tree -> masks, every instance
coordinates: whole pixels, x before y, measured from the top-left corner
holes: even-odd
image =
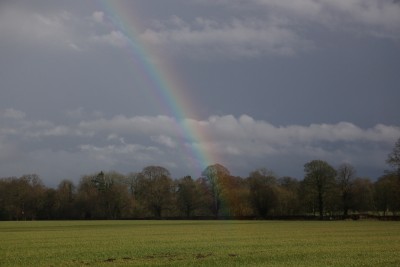
[[[58,219],[58,206],[57,201],[58,203],[57,196],[57,192],[55,189],[51,188],[47,188],[44,192],[43,199],[43,205],[42,205],[39,213],[38,214],[38,218],[41,219],[49,220],[54,219]]]
[[[128,186],[129,193],[130,193],[132,197],[135,197],[135,189],[137,188],[138,184],[138,180],[141,174],[136,172],[134,173],[129,173],[126,177],[126,183]]]
[[[300,201],[299,196],[300,186],[300,182],[294,178],[290,177],[283,177],[278,179],[279,189],[279,205],[280,213],[286,215],[292,215],[299,214],[300,210]]]
[[[25,175],[19,178],[13,177],[2,179],[2,183],[0,183],[0,215],[11,220],[25,220],[29,219],[32,220],[36,218],[42,208],[45,190],[45,188],[39,176],[35,174],[31,174]]]
[[[347,163],[344,163],[339,166],[337,170],[337,175],[336,177],[337,183],[341,198],[341,204],[344,217],[348,215],[348,210],[349,210],[351,206],[352,196],[352,191],[353,181],[355,177],[356,172],[353,166]]]
[[[400,188],[398,180],[394,173],[390,173],[385,175],[384,175],[377,180],[374,185],[375,191],[375,201],[378,211],[382,211],[385,216],[387,211],[391,211],[395,215],[400,209]]]
[[[81,216],[88,219],[118,219],[124,217],[128,217],[130,214],[131,202],[125,176],[117,172],[101,172],[96,175],[90,175],[82,177],[78,190],[77,202],[81,211]]]
[[[251,172],[249,176],[248,181],[250,193],[250,202],[253,209],[258,215],[265,218],[269,214],[271,210],[277,207],[278,203],[278,189],[277,180],[273,173],[265,169],[258,169],[258,170]]]
[[[195,180],[196,186],[199,192],[200,199],[199,200],[199,206],[196,213],[197,214],[201,216],[209,216],[214,215],[213,209],[214,199],[212,193],[210,189],[210,186],[207,178],[203,177],[201,177]]]
[[[353,198],[352,203],[352,209],[358,212],[365,212],[372,211],[374,208],[374,190],[373,185],[370,179],[364,178],[355,178],[353,182],[352,191]]]
[[[161,177],[170,177],[170,173],[166,168],[159,166],[148,166],[144,168],[141,173],[146,179],[151,180],[156,180],[160,178]]]
[[[76,217],[75,210],[76,189],[75,186],[72,181],[66,180],[64,180],[59,183],[56,193],[57,205],[58,214],[58,218],[63,219],[72,219]]]
[[[102,171],[101,172],[94,176],[93,175],[92,182],[97,189],[101,192],[104,192],[108,190],[112,187],[113,183],[113,181],[111,178],[111,176],[107,175]]]
[[[166,168],[158,166],[148,166],[143,169],[138,179],[138,186],[136,192],[136,194],[143,203],[153,214],[157,218],[162,218],[163,211],[167,209],[170,205],[172,200],[172,180],[169,172]]]
[[[221,182],[222,186],[222,204],[223,211],[227,215],[235,217],[240,217],[252,215],[253,211],[251,206],[249,197],[250,193],[247,181],[240,177],[232,176],[229,175],[224,177]]]
[[[77,205],[78,209],[81,214],[80,217],[87,219],[97,219],[104,218],[104,216],[99,198],[100,198],[100,193],[98,189],[93,181],[93,175],[86,175],[81,178],[78,186],[77,201]]]
[[[133,217],[143,217],[143,211],[144,207],[140,205],[141,203],[138,198],[137,192],[139,187],[139,182],[141,174],[142,173],[136,172],[132,172],[134,173],[130,173],[126,176],[125,183],[127,185],[131,204],[130,203],[131,208],[131,212]]]
[[[387,190],[389,190],[389,202],[388,204],[390,209],[395,213],[395,212],[400,210],[400,137],[395,144],[395,145],[391,153],[389,154],[386,162],[392,167],[396,170],[393,171],[395,172],[389,173],[380,179],[383,179],[388,181],[384,183],[387,183],[391,185],[391,188]]]
[[[304,181],[307,187],[315,198],[317,203],[320,219],[323,219],[325,208],[325,203],[329,192],[333,187],[335,183],[335,179],[336,173],[335,169],[326,162],[321,160],[314,160],[309,162],[304,165],[305,176]]]
[[[221,207],[221,203],[222,199],[221,200],[222,186],[222,181],[225,177],[230,175],[230,173],[228,169],[222,165],[220,164],[213,164],[215,165],[210,165],[205,168],[202,173],[202,175],[206,177],[209,183],[213,200],[213,205],[212,210],[216,218],[217,217],[218,217]]]
[[[117,172],[111,172],[103,173],[103,177],[99,177],[103,182],[97,185],[99,192],[100,200],[102,204],[106,219],[117,219],[125,216],[129,214],[130,199],[125,177],[125,176]]]
[[[201,199],[200,192],[196,183],[190,176],[185,176],[175,182],[176,186],[176,200],[177,208],[188,218],[193,215],[195,210],[200,207],[200,203]]]
[[[395,145],[392,151],[388,156],[387,160],[386,161],[389,165],[393,167],[397,173],[399,179],[400,181],[400,137],[395,144]]]

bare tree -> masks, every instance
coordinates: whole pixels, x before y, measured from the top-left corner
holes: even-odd
[[[287,177],[282,177],[278,179],[279,189],[279,201],[280,213],[284,215],[293,215],[298,214],[301,208],[299,196],[300,188],[300,182],[296,179],[291,177],[285,176]]]
[[[158,166],[149,166],[144,168],[142,172],[138,179],[138,183],[137,194],[139,199],[145,203],[143,203],[153,214],[157,218],[162,218],[163,212],[165,210],[169,207],[172,201],[172,190],[173,186],[169,171],[166,168]]]
[[[353,181],[355,177],[356,173],[356,172],[355,168],[351,165],[347,163],[344,163],[339,166],[337,170],[337,174],[336,178],[338,187],[341,197],[341,204],[344,217],[348,215],[348,211],[351,205],[352,197],[352,191]]]
[[[352,203],[352,207],[355,211],[362,212],[366,212],[374,210],[374,191],[373,184],[370,179],[364,178],[355,178],[353,182],[352,191],[353,199]]]
[[[391,167],[395,168],[395,170],[400,181],[400,137],[395,144],[395,145],[392,151],[388,156],[387,160],[386,161]]]
[[[377,180],[374,185],[375,191],[375,201],[378,211],[382,211],[385,216],[388,211],[391,211],[393,215],[400,211],[400,186],[398,181],[398,177],[393,173],[389,173],[384,175]]]
[[[201,198],[200,191],[195,181],[189,176],[186,176],[176,181],[176,200],[177,208],[184,213],[187,218],[193,215],[195,210],[200,207]]]
[[[304,181],[311,192],[316,198],[318,207],[320,219],[323,219],[325,208],[325,203],[327,199],[327,195],[333,187],[335,180],[336,173],[335,169],[326,162],[321,160],[314,160],[309,162],[304,165],[305,176]]]
[[[277,180],[274,174],[266,169],[258,169],[258,170],[251,172],[249,176],[248,181],[250,193],[250,203],[255,213],[262,217],[266,217],[272,209],[276,208],[278,203],[278,187]]]
[[[101,171],[100,173],[92,177],[91,182],[97,190],[97,200],[100,204],[102,213],[104,218],[109,219],[117,219],[127,212],[125,212],[128,208],[129,203],[130,203],[128,194],[129,194],[126,183],[126,179],[125,176],[117,172],[109,172],[105,173]]]
[[[56,193],[57,205],[58,215],[57,217],[61,219],[71,219],[75,217],[75,207],[76,190],[75,186],[72,181],[66,180],[62,180],[58,186]]]

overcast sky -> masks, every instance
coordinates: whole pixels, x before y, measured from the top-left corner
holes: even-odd
[[[18,0],[0,2],[0,177],[19,176],[29,173],[37,173],[47,185],[55,186],[63,179],[78,181],[82,175],[112,170],[124,173],[137,172],[149,165],[165,166],[175,179],[185,175],[200,176],[202,165],[200,154],[210,161],[216,160],[228,168],[232,174],[245,177],[249,172],[262,167],[270,169],[279,175],[303,178],[303,164],[314,159],[325,160],[335,167],[344,162],[354,165],[359,176],[375,179],[387,169],[386,158],[400,134],[400,2],[392,0],[165,0],[101,1]]]

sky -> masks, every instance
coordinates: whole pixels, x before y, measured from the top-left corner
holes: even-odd
[[[111,170],[123,173],[140,172],[145,166],[158,165],[167,168],[174,179],[189,175],[197,179],[206,165],[219,163],[228,168],[231,174],[244,177],[258,168],[270,169],[280,176],[304,177],[304,164],[315,159],[325,160],[334,167],[350,162],[356,169],[358,176],[376,179],[390,167],[384,162],[400,135],[400,2],[395,0],[154,0],[90,0],[86,1],[36,0],[2,0],[0,4],[0,177],[37,173],[47,185],[56,186],[63,178],[78,182],[81,176]]]

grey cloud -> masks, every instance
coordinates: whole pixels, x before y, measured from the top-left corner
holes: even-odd
[[[89,112],[87,111],[82,107],[78,107],[78,108],[68,110],[65,112],[65,116],[70,119],[76,121],[83,121],[87,119],[92,120],[98,119],[104,116],[102,112],[98,111]]]
[[[312,42],[302,38],[292,30],[280,24],[273,20],[245,19],[233,19],[229,22],[218,22],[214,20],[199,17],[192,22],[186,22],[175,16],[170,21],[154,29],[147,29],[142,33],[141,38],[144,42],[156,46],[165,46],[176,51],[176,53],[181,53],[186,51],[186,55],[199,58],[211,58],[216,55],[234,58],[239,57],[255,57],[266,54],[285,55],[291,55],[295,53],[312,47]]]
[[[8,119],[12,119],[17,120],[24,119],[26,115],[27,114],[21,111],[10,108],[5,110],[0,114],[1,117]]]
[[[119,48],[124,46],[128,43],[128,39],[122,32],[113,29],[113,26],[103,22],[104,13],[96,10],[89,18],[81,17],[66,11],[49,11],[41,13],[27,9],[21,6],[11,4],[4,7],[0,12],[0,33],[8,42],[18,43],[28,45],[36,45],[41,47],[57,49],[64,49],[78,51],[83,51],[90,48],[94,45],[107,45]]]
[[[263,10],[264,17],[273,14],[278,17],[285,18],[292,22],[292,26],[290,28],[296,32],[295,24],[308,23],[318,24],[327,28],[339,31],[350,31],[358,34],[362,32],[369,35],[382,37],[400,39],[400,6],[398,1],[388,0],[337,0],[333,1],[325,0],[300,0],[292,1],[270,0],[253,0],[249,1],[235,0],[224,0],[214,1],[204,0],[197,3],[216,5],[221,5],[227,7],[234,7],[237,9],[258,11]]]
[[[93,12],[93,13],[91,17],[94,21],[98,23],[102,23],[104,20],[104,12],[100,11],[97,11]]]
[[[252,58],[267,55],[291,55],[312,49],[317,45],[309,38],[305,29],[310,27],[321,26],[325,29],[358,34],[362,33],[367,35],[398,39],[400,35],[400,5],[388,0],[346,0],[342,1],[308,0],[289,1],[273,0],[256,0],[248,1],[234,0],[230,1],[223,0],[219,1],[195,1],[196,4],[220,5],[237,10],[242,10],[244,15],[250,10],[252,15],[246,19],[234,17],[215,18],[199,17],[190,22],[174,15],[167,21],[156,21],[152,27],[146,29],[141,35],[143,41],[158,49],[168,49],[176,54],[182,54],[199,59],[212,58],[219,56],[230,58]]]
[[[0,33],[4,38],[20,43],[44,45],[48,47],[65,48],[77,48],[77,44],[75,42],[80,38],[74,28],[76,24],[75,18],[70,14],[66,12],[60,12],[53,14],[45,14],[35,13],[20,7],[6,6],[0,12]]]
[[[335,28],[335,30],[347,30],[362,31],[369,34],[376,35],[380,34],[381,37],[387,37],[400,38],[400,5],[394,1],[390,0],[337,0],[333,1],[325,0],[306,0],[290,1],[268,0],[253,0],[252,2],[256,4],[260,7],[264,7],[269,10],[281,11],[281,16],[296,16],[304,21],[311,21],[315,23],[319,23],[326,26]],[[224,4],[229,4],[228,1]]]
[[[163,152],[156,147],[152,146],[148,146],[148,147],[137,144],[110,145],[102,146],[97,146],[86,144],[80,146],[80,150],[84,153],[86,153],[94,159],[99,161],[103,164],[111,165],[111,166],[119,164],[119,161],[127,161],[126,156],[133,161],[138,161],[141,163],[152,162],[154,155],[159,155]]]
[[[116,132],[123,134],[127,134],[140,133],[145,134],[154,135],[158,133],[173,134],[175,135],[177,133],[176,122],[173,118],[161,115],[156,117],[146,116],[127,117],[123,115],[119,115],[109,119],[104,118],[95,120],[89,120],[80,122],[78,128],[84,131],[89,132],[105,132],[109,131]]]
[[[175,141],[172,138],[161,134],[162,135],[155,136],[151,136],[151,140],[158,143],[166,146],[170,148],[175,148],[177,145]]]
[[[92,42],[100,44],[104,44],[121,48],[127,46],[129,42],[129,39],[120,31],[116,31],[114,30],[109,33],[102,35],[94,35],[89,38],[90,42]]]
[[[16,171],[45,173],[46,177],[57,175],[68,166],[73,166],[79,158],[80,162],[73,172],[83,174],[89,170],[93,171],[97,168],[130,171],[134,171],[151,164],[159,164],[171,168],[172,173],[198,175],[201,170],[193,169],[196,164],[192,151],[200,149],[206,155],[213,155],[229,167],[241,174],[251,171],[255,165],[261,166],[266,161],[278,165],[267,167],[280,169],[280,173],[286,164],[285,157],[296,162],[317,158],[339,163],[343,161],[376,168],[384,168],[385,156],[395,141],[400,135],[400,127],[379,124],[369,129],[363,129],[351,123],[345,122],[334,124],[314,124],[307,126],[298,125],[276,126],[261,120],[254,120],[251,116],[243,115],[237,118],[231,115],[221,116],[213,116],[206,120],[187,119],[183,122],[176,122],[173,118],[163,116],[129,117],[123,116],[74,122],[68,125],[58,125],[52,122],[31,120],[17,110],[7,110],[2,112],[2,122],[0,130],[0,156],[5,173]],[[192,139],[182,135],[182,131],[177,127],[180,123],[184,123],[195,129],[201,138]],[[58,148],[46,149],[42,146],[55,138],[60,145]],[[71,149],[66,140],[74,137],[75,147]],[[29,144],[39,142],[42,148]],[[50,161],[54,168],[45,163],[46,160]],[[17,163],[8,164],[12,158]],[[301,166],[296,173],[301,173]]]
[[[101,170],[137,171],[149,164],[159,164],[169,168],[174,177],[201,174],[196,154],[200,151],[214,161],[226,165],[233,174],[245,175],[254,168],[268,167],[283,175],[303,176],[303,163],[319,157],[333,164],[344,161],[355,164],[360,173],[377,177],[386,168],[385,159],[400,134],[398,112],[399,87],[398,62],[399,12],[398,4],[388,0],[350,0],[346,1],[308,0],[287,1],[261,0],[125,1],[120,7],[126,7],[125,12],[115,13],[90,1],[39,1],[3,1],[0,10],[0,101],[3,108],[0,112],[0,176],[37,172],[47,180],[69,178],[78,179],[80,175]],[[175,103],[192,117],[183,121],[157,114],[171,114]],[[133,26],[145,50],[137,51],[133,40],[128,40]],[[170,102],[158,94],[165,89],[166,96],[172,92]],[[113,25],[120,15],[125,25]],[[193,61],[187,57],[210,59]],[[188,136],[187,129],[199,137]]]

